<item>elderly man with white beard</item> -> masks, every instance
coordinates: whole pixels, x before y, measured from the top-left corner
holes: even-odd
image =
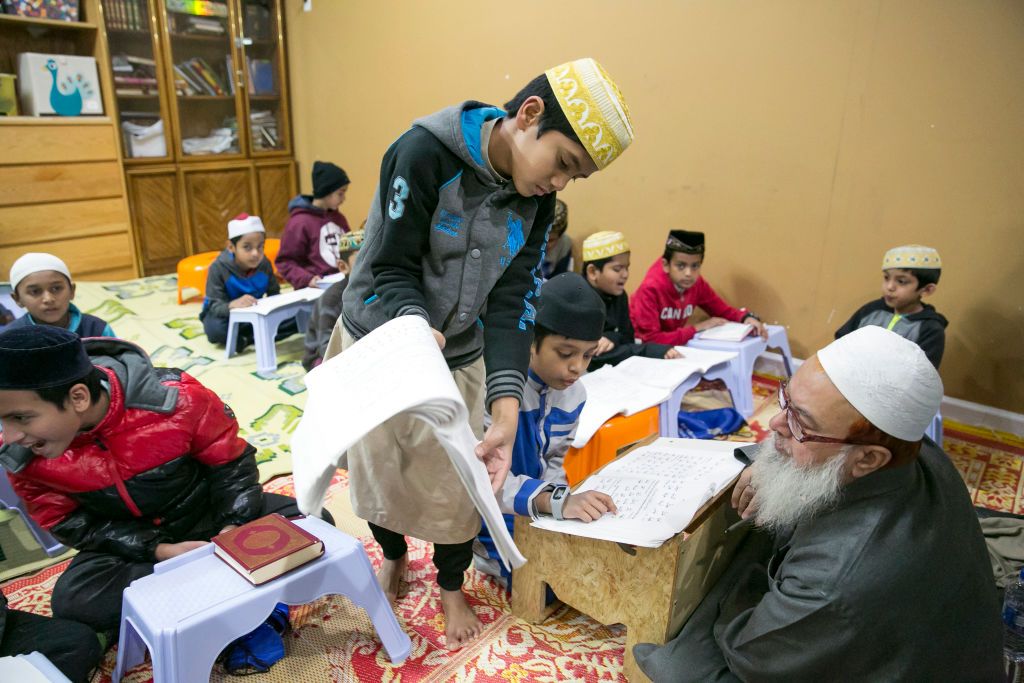
[[[733,505],[754,527],[728,568],[675,639],[662,647],[643,643],[634,649],[639,665],[655,681],[999,681],[1003,676],[998,598],[982,535],[964,483],[944,452],[923,435],[940,402],[943,388],[937,372],[917,345],[881,327],[865,327],[830,344],[808,360],[778,394],[782,411],[771,420],[772,438],[760,446],[752,464],[741,475],[733,495]]]

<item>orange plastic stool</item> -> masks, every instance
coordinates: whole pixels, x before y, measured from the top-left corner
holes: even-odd
[[[280,248],[281,240],[278,238],[266,238],[264,246],[264,255],[270,262],[273,268],[275,274],[279,275],[279,273],[275,262]]]
[[[659,406],[654,406],[631,416],[617,415],[606,422],[581,449],[569,448],[563,463],[569,485],[574,486],[605,464],[613,460],[625,448],[651,435],[659,433]]]
[[[178,284],[177,301],[179,305],[197,298],[202,299],[205,295],[205,289],[207,278],[207,271],[220,252],[216,251],[209,251],[189,256],[178,262],[177,269],[177,278]],[[192,295],[187,299],[183,299],[183,292],[186,288],[198,290],[198,295]]]

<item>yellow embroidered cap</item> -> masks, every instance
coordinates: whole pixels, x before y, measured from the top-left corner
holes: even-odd
[[[341,235],[338,239],[338,251],[342,253],[355,250],[359,250],[363,244],[365,237],[365,233],[363,229],[359,229]]]
[[[548,69],[545,73],[560,106],[586,150],[599,169],[603,169],[618,157],[632,142],[634,134],[627,106],[619,89],[600,65],[593,58],[582,58]]]
[[[884,254],[882,270],[894,268],[905,269],[941,269],[941,259],[939,253],[933,248],[920,245],[906,245],[891,249]]]
[[[622,232],[614,231],[600,231],[589,236],[583,241],[582,252],[584,263],[611,257],[631,251]]]

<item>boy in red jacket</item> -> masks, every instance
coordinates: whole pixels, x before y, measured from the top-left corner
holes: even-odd
[[[239,436],[235,416],[216,394],[179,369],[153,367],[143,350],[125,341],[101,338],[81,340],[74,333],[57,327],[39,326],[0,333],[0,423],[3,429],[0,459],[17,494],[26,502],[30,516],[63,543],[79,551],[54,586],[51,603],[54,616],[78,621],[109,635],[116,634],[120,620],[123,590],[134,580],[153,573],[154,564],[203,545],[215,535],[272,512],[294,517],[300,514],[293,498],[262,492],[253,447]]]
[[[642,342],[676,345],[684,345],[692,339],[696,333],[731,321],[751,324],[758,335],[767,339],[767,330],[755,314],[743,308],[739,309],[729,306],[700,275],[705,249],[704,233],[673,229],[669,234],[662,258],[652,264],[630,302],[630,316],[637,335]],[[699,307],[712,317],[695,325],[687,324],[695,307]]]

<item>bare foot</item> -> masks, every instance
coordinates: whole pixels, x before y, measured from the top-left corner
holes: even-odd
[[[440,588],[440,598],[446,621],[446,645],[449,650],[458,650],[479,636],[483,630],[483,625],[477,617],[468,603],[461,589],[456,591],[448,591]]]
[[[384,559],[380,568],[377,572],[377,578],[389,603],[394,604],[399,597],[403,597],[408,587],[405,578],[408,563],[407,554],[398,559],[394,560]]]

